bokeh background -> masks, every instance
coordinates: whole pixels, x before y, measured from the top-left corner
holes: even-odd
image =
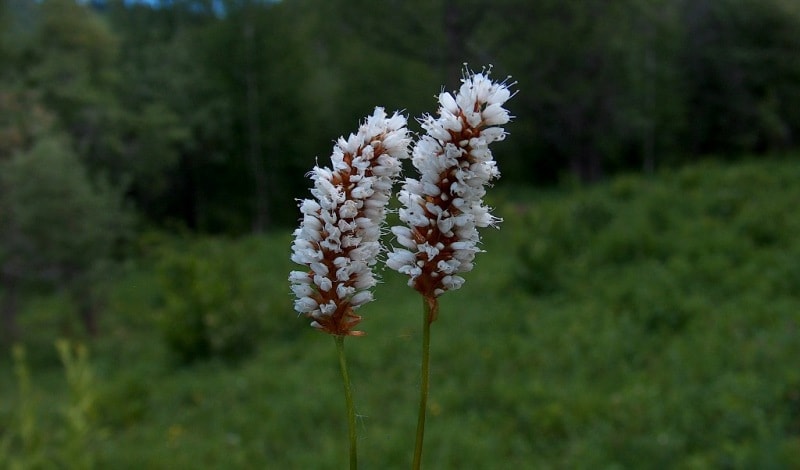
[[[287,285],[291,233],[299,218],[295,199],[307,197],[311,166],[325,163],[337,136],[350,134],[375,105],[405,112],[418,133],[416,118],[435,111],[438,92],[456,89],[465,70],[489,70],[494,78],[514,83],[508,138],[493,149],[503,176],[487,197],[505,223],[484,235],[484,250],[462,290],[446,294],[433,330],[432,381],[425,461],[428,468],[800,468],[800,162],[800,3],[795,0],[282,0],[1,0],[0,5],[0,468],[343,468],[346,464],[346,423],[333,342],[296,317]],[[359,419],[361,461],[368,468],[403,468],[410,462],[416,413],[421,311],[417,294],[387,270],[371,304],[362,309],[366,337],[347,340]]]

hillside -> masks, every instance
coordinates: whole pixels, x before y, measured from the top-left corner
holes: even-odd
[[[486,231],[484,247],[463,289],[442,296],[440,318],[433,326],[431,391],[425,457],[427,468],[796,468],[800,466],[800,241],[800,166],[796,158],[731,164],[703,163],[651,177],[623,176],[594,188],[548,192],[499,188],[490,200],[505,221],[499,231]],[[236,240],[150,237],[141,239],[142,258],[126,263],[110,280],[101,337],[90,344],[89,386],[70,389],[51,342],[70,328],[72,307],[61,296],[33,296],[24,306],[23,316],[31,391],[20,392],[9,353],[0,358],[0,467],[16,462],[32,468],[74,463],[77,455],[88,453],[97,468],[345,468],[347,455],[344,408],[333,340],[309,328],[292,310],[287,281],[290,238],[288,233]],[[396,274],[385,271],[374,302],[363,308],[365,337],[346,340],[358,414],[363,468],[406,468],[410,461],[416,412],[420,311],[418,298]],[[90,397],[85,429],[61,412],[77,397]]]

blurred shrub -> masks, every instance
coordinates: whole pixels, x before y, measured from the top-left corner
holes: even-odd
[[[60,419],[57,425],[45,420],[46,409],[37,398],[38,392],[33,385],[25,347],[16,344],[12,350],[18,393],[16,410],[12,425],[6,429],[0,428],[0,468],[20,469],[61,468],[87,470],[95,467],[94,450],[100,435],[95,425],[94,412],[95,382],[88,350],[83,344],[74,344],[62,339],[55,342],[55,346],[61,359],[69,392],[68,403],[59,403]]]
[[[602,230],[613,222],[614,216],[611,206],[604,200],[579,199],[575,201],[556,202],[531,208],[527,211],[521,223],[525,226],[520,232],[527,236],[519,242],[518,255],[520,263],[517,269],[523,284],[531,293],[539,294],[552,293],[562,288],[568,281],[570,274],[565,271],[562,261],[566,259],[579,260],[585,253],[594,234]]]
[[[184,363],[213,356],[229,359],[239,359],[251,353],[257,345],[263,331],[261,319],[264,315],[264,304],[258,300],[253,288],[253,281],[244,275],[237,262],[239,258],[226,251],[220,242],[209,240],[186,249],[164,247],[159,250],[160,261],[158,269],[163,301],[158,317],[159,327],[168,346]]]
[[[103,424],[116,428],[126,428],[139,422],[144,418],[150,405],[150,387],[146,380],[142,380],[142,376],[125,371],[122,376],[99,390],[96,399],[97,415]]]
[[[522,416],[515,432],[533,432],[543,454],[565,467],[639,468],[645,461],[653,468],[800,468],[800,376],[786,354],[797,355],[798,301],[800,297],[800,219],[795,208],[800,197],[800,164],[790,159],[728,165],[705,163],[648,178],[628,175],[592,188],[578,190],[564,197],[530,197],[537,205],[517,211],[513,219],[520,285],[536,297],[528,311],[530,329],[538,334],[541,352],[525,356],[536,376],[556,392],[532,394],[530,409],[519,413],[515,404],[526,401],[504,387],[498,400]]]
[[[94,334],[98,329],[99,280],[103,277],[102,268],[112,255],[116,243],[128,233],[130,219],[121,202],[122,194],[100,178],[92,178],[76,154],[71,151],[69,142],[56,136],[38,139],[29,151],[17,153],[11,158],[0,161],[0,280],[6,291],[4,313],[6,334],[13,340],[16,327],[16,308],[14,296],[23,284],[39,283],[68,293],[73,297],[87,331]]]
[[[0,442],[0,467],[7,468],[33,468],[43,465],[46,455],[43,446],[43,438],[38,421],[37,404],[34,397],[26,351],[24,347],[18,344],[12,347],[12,353],[18,397],[18,401],[13,418],[9,422],[8,428],[3,427]]]
[[[95,467],[92,449],[94,441],[98,437],[94,426],[95,392],[93,368],[89,360],[89,352],[84,344],[71,344],[68,340],[57,340],[55,345],[63,365],[69,389],[69,402],[63,411],[65,423],[65,437],[61,452],[63,460],[69,468],[78,469],[90,469]]]
[[[684,305],[693,294],[723,298],[749,288],[785,290],[790,285],[796,285],[797,271],[791,264],[773,262],[776,254],[792,247],[800,226],[792,208],[800,194],[796,188],[797,175],[771,165],[747,165],[714,168],[712,163],[664,174],[658,181],[625,175],[603,186],[580,191],[568,199],[547,200],[527,211],[516,222],[527,236],[518,241],[518,271],[523,285],[532,294],[579,294],[604,281],[611,304],[625,310],[635,309],[652,326],[676,323],[669,328],[678,327],[693,308]],[[770,286],[761,286],[766,275],[774,278]]]

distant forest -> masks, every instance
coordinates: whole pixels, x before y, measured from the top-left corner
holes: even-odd
[[[621,171],[649,172],[707,156],[728,159],[791,151],[800,147],[800,3],[796,0],[406,0],[156,0],[145,3],[117,0],[3,0],[0,6],[0,180],[0,192],[49,181],[36,167],[58,168],[50,178],[74,178],[74,184],[92,186],[84,193],[95,209],[103,207],[102,194],[119,196],[141,224],[208,233],[241,233],[287,227],[297,220],[296,198],[307,196],[306,171],[329,155],[334,138],[352,132],[375,105],[405,111],[412,119],[435,111],[435,94],[457,86],[465,65],[477,71],[491,64],[493,78],[509,77],[518,93],[509,106],[516,119],[508,128],[513,137],[495,149],[504,183],[550,185],[567,179],[589,184]]]

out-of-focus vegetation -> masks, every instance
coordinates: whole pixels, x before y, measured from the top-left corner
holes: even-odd
[[[170,350],[183,362],[190,362],[212,356],[233,359],[248,355],[262,340],[264,332],[262,326],[264,317],[273,314],[266,298],[268,291],[258,273],[247,273],[242,266],[242,259],[247,257],[246,253],[233,254],[229,245],[211,240],[204,240],[189,244],[189,248],[162,247],[155,255],[158,260],[158,277],[161,290],[164,294],[163,305],[157,313],[161,332]],[[273,289],[280,293],[283,283],[278,282]]]
[[[13,342],[19,292],[34,287],[74,293],[85,329],[93,333],[103,302],[94,289],[110,259],[131,255],[131,242],[150,229],[235,235],[283,229],[297,220],[296,199],[307,196],[306,171],[329,154],[333,139],[349,132],[376,105],[405,110],[412,118],[434,110],[434,96],[443,86],[456,87],[465,62],[475,68],[493,63],[495,76],[511,75],[519,92],[510,105],[517,119],[508,127],[513,137],[498,148],[505,185],[553,185],[563,181],[595,182],[622,171],[651,173],[658,168],[675,167],[711,154],[728,161],[747,155],[787,152],[800,147],[800,3],[794,0],[631,0],[566,2],[559,0],[416,0],[400,2],[368,0],[41,0],[4,0],[0,5],[0,280],[5,293],[0,304],[4,343]],[[62,178],[53,185],[47,181],[56,174]]]
[[[488,232],[475,270],[469,274],[465,288],[442,296],[440,318],[433,326],[433,371],[425,465],[436,468],[796,468],[800,463],[800,319],[799,219],[792,211],[800,195],[800,167],[793,158],[732,164],[708,163],[647,177],[624,175],[590,189],[564,191],[496,190],[491,201],[506,220],[500,230]],[[107,315],[102,317],[104,334],[92,342],[90,360],[74,353],[69,367],[91,367],[90,381],[67,380],[50,341],[60,327],[52,320],[70,307],[69,297],[38,296],[25,302],[21,318],[29,354],[16,376],[10,355],[0,357],[0,456],[11,462],[41,462],[64,466],[75,446],[84,445],[97,468],[341,468],[346,466],[346,424],[333,342],[294,317],[286,286],[288,234],[215,241],[150,237],[141,250],[149,255],[130,262],[107,285]],[[413,442],[420,326],[418,298],[410,294],[403,278],[387,270],[374,302],[363,308],[365,336],[347,342],[360,422],[360,461],[367,467],[407,467]],[[230,357],[223,350],[203,349],[206,360],[183,364],[163,323],[201,320],[205,314],[228,323],[213,334],[223,341],[251,326],[251,317],[234,315],[233,307],[262,314],[258,340],[249,353]],[[88,429],[65,426],[64,409],[79,410],[75,396],[89,396],[91,407],[79,413]],[[165,271],[182,269],[181,281],[162,282]],[[195,305],[196,313],[174,303],[175,294]],[[215,300],[216,292],[225,292],[231,307]],[[211,301],[191,299],[207,291]]]
[[[417,0],[398,2],[375,0],[130,0],[5,0],[0,8],[0,159],[9,159],[55,133],[67,135],[67,145],[93,176],[106,178],[119,187],[146,221],[208,232],[240,233],[285,225],[296,221],[295,198],[307,195],[304,175],[317,159],[326,157],[336,136],[354,131],[355,123],[378,105],[407,111],[413,118],[434,110],[434,96],[443,86],[456,87],[464,62],[476,68],[493,63],[495,76],[511,75],[520,92],[509,105],[517,118],[509,129],[513,137],[501,149],[506,184],[553,184],[569,174],[582,181],[596,181],[615,171],[650,171],[712,154],[726,157],[788,150],[800,146],[800,3],[793,0],[601,0],[570,2],[558,0]]]
[[[437,91],[457,86],[465,62],[475,69],[492,63],[494,78],[510,75],[519,93],[511,101],[510,138],[494,149],[504,179],[490,194],[506,221],[501,232],[492,232],[464,289],[443,297],[441,319],[434,325],[434,369],[425,462],[433,468],[794,468],[800,466],[799,271],[800,29],[800,3],[795,0],[411,0],[402,2],[378,0],[4,0],[0,2],[0,468],[343,468],[343,402],[331,343],[293,317],[286,279],[290,267],[288,228],[298,217],[295,199],[308,195],[307,170],[326,159],[335,137],[349,133],[376,105],[403,110],[413,118],[432,111]],[[402,279],[387,271],[374,303],[364,308],[366,337],[348,342],[365,467],[406,466],[413,441],[419,304]]]

